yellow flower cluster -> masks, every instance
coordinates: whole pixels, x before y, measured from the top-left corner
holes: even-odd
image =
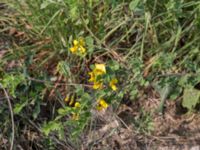
[[[103,81],[100,77],[101,75],[106,74],[106,69],[105,64],[95,64],[95,68],[90,72],[88,73],[90,76],[89,82],[93,82],[93,89],[102,89],[103,87]],[[111,90],[115,91],[117,90],[117,86],[116,85],[118,82],[119,81],[115,78],[114,78],[109,82],[109,86],[113,89]]]
[[[75,54],[80,54],[84,55],[86,52],[84,39],[82,38],[78,39],[80,40],[73,40],[73,47],[70,48],[70,51]]]
[[[108,106],[108,105],[104,99],[99,99],[98,104],[96,108],[96,109],[100,111],[107,108]]]
[[[68,103],[66,104],[74,109],[78,109],[76,110],[80,109],[81,105],[79,101],[78,103],[75,99],[75,96],[73,95],[67,95],[65,99],[64,98],[65,103]],[[77,113],[72,113],[72,115],[71,119],[74,120],[79,120],[79,114]]]
[[[106,74],[106,71],[105,64],[95,64],[95,68],[92,70],[93,71],[88,73],[90,76],[89,82],[93,82],[93,89],[102,89],[103,87],[103,80],[98,78],[99,77],[104,74]]]

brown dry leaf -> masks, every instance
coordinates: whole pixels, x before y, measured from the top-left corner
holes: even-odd
[[[101,135],[105,134],[105,133],[114,128],[120,127],[118,126],[120,125],[119,122],[116,120],[113,121],[107,124],[99,130],[100,134]]]
[[[47,37],[47,38],[41,41],[39,41],[35,42],[35,45],[39,45],[37,46],[50,43],[52,40],[50,37]]]
[[[14,28],[10,28],[9,33],[9,35],[13,35],[17,32],[16,28],[12,27]]]
[[[25,32],[22,32],[18,31],[15,36],[16,37],[17,37],[21,36],[25,34]]]
[[[34,27],[32,25],[28,24],[26,24],[25,27],[26,29],[30,30]]]
[[[6,52],[6,50],[0,50],[0,58],[1,60]]]
[[[147,77],[150,71],[153,64],[158,57],[157,55],[155,56],[154,56],[148,60],[145,64],[146,65],[147,65],[145,69],[144,68],[143,76],[146,77]]]

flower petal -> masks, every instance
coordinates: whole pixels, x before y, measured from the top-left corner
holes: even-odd
[[[95,80],[95,76],[94,72],[89,72],[88,74],[90,75],[90,79],[87,81],[91,82],[94,82]]]
[[[106,69],[105,64],[95,64],[95,68],[94,71],[95,69],[97,73],[104,74],[106,73]]]
[[[114,78],[110,81],[109,86],[113,89],[111,90],[116,91],[117,90],[117,86],[116,85],[118,82],[119,81],[115,78]]]
[[[74,107],[76,108],[80,108],[81,104],[78,102],[76,102]]]
[[[108,106],[108,105],[104,99],[100,99],[99,103],[103,108],[107,108]]]
[[[80,38],[79,41],[79,45],[81,46],[85,46],[85,42],[83,38]]]
[[[112,85],[111,87],[113,91],[116,91],[117,89],[116,85]]]
[[[93,89],[102,89],[103,87],[103,83],[101,82],[94,82]]]
[[[75,121],[79,120],[79,114],[73,113],[72,116],[72,120],[77,120]]]
[[[73,42],[74,46],[78,46],[79,42],[77,40],[73,40]]]
[[[85,54],[86,50],[83,46],[80,46],[80,52],[83,54]]]
[[[73,46],[75,47],[71,47],[70,50],[72,53],[76,53],[78,48],[77,46]]]

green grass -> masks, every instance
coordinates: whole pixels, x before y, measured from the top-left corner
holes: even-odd
[[[153,87],[162,95],[162,91],[167,85],[175,89],[166,96],[174,100],[181,95],[184,89],[194,87],[200,80],[200,46],[199,31],[200,23],[200,2],[193,0],[180,0],[182,1],[170,0],[155,1],[147,0],[140,1],[134,0],[93,0],[95,1],[57,0],[27,0],[23,1],[17,0],[5,0],[12,11],[11,13],[4,9],[0,10],[0,37],[10,36],[6,40],[12,41],[6,53],[0,61],[0,82],[2,86],[10,94],[15,117],[20,119],[15,121],[15,141],[19,137],[22,128],[35,126],[43,137],[39,141],[40,144],[34,144],[37,148],[42,145],[44,149],[56,145],[61,147],[68,144],[72,147],[78,149],[77,143],[82,143],[81,137],[94,128],[91,120],[96,118],[91,113],[99,97],[107,98],[109,105],[115,110],[119,107],[123,97],[129,95],[129,99],[134,102],[140,99],[141,92],[148,87]],[[114,76],[119,80],[117,93],[107,89],[96,91],[91,88],[88,73],[92,68],[95,63],[105,63],[109,72],[103,78],[109,82]],[[7,116],[9,112],[6,102],[2,104],[0,111],[4,116],[0,119],[0,126],[2,133],[0,136],[10,138],[11,131],[6,128],[9,123]],[[65,106],[63,100],[68,93],[76,93],[81,101],[82,105],[80,112]],[[85,38],[87,53],[83,56],[72,54],[69,49],[73,46],[73,40],[81,37]],[[136,123],[140,123],[136,127],[148,133],[148,116],[147,119],[147,128],[142,122],[145,118]],[[80,113],[82,118],[77,121],[71,121],[69,118],[71,113]],[[7,68],[11,61],[15,61],[16,67]],[[8,34],[12,28],[16,28],[16,32],[13,36]],[[24,32],[24,36],[16,37],[16,33]]]

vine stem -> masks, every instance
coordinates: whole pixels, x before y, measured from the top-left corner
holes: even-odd
[[[11,118],[12,130],[12,134],[11,141],[10,150],[13,150],[14,140],[15,132],[14,125],[15,127],[14,122],[14,118],[11,102],[9,96],[5,88],[0,84],[0,88],[2,88],[6,97],[8,104]]]

